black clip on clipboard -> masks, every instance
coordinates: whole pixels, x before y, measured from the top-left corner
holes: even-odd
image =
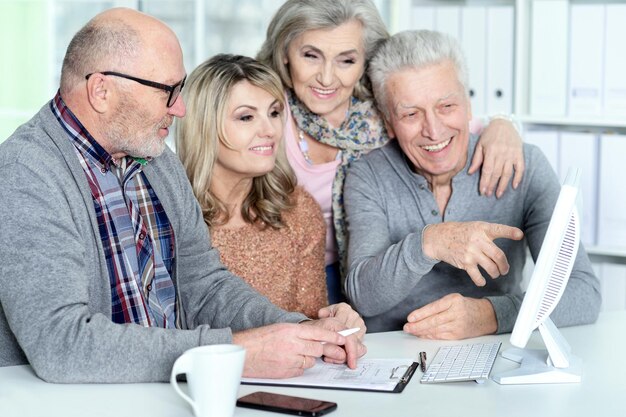
[[[401,393],[410,381],[413,375],[419,366],[419,362],[414,362],[409,366],[408,366],[406,370],[402,376],[398,378],[398,382],[396,386],[392,392],[395,393]],[[389,377],[392,378],[396,375],[393,374],[398,371],[398,368],[403,368],[401,365],[392,371],[392,375]]]

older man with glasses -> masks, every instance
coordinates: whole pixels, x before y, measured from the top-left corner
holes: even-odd
[[[104,71],[99,73],[103,75],[111,76],[115,76],[131,80],[146,86],[152,87],[163,90],[169,93],[168,99],[166,104],[168,108],[173,106],[182,90],[186,79],[186,77],[179,82],[171,86],[148,80],[113,71]],[[90,73],[85,76],[86,81],[95,73]]]
[[[0,146],[0,361],[0,367],[30,363],[39,377],[52,382],[142,382],[167,380],[174,360],[188,348],[215,343],[238,343],[247,349],[244,376],[283,377],[298,375],[315,362],[306,358],[320,356],[355,367],[357,358],[366,352],[360,341],[365,327],[362,320],[346,303],[322,308],[319,321],[309,321],[305,316],[281,310],[225,269],[211,247],[201,213],[179,160],[164,144],[174,118],[185,116],[185,105],[180,94],[186,78],[180,45],[174,33],[159,20],[129,9],[111,9],[95,17],[72,38],[63,63],[60,89],[56,96]],[[347,325],[364,329],[359,335],[345,337],[336,333]]]

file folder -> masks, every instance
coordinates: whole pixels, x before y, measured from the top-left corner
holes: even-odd
[[[513,65],[514,37],[514,12],[512,6],[494,6],[487,9],[487,25],[488,29],[487,44],[486,101],[486,113],[490,115],[501,113],[512,114],[513,92]]]
[[[580,168],[582,172],[580,186],[582,198],[581,227],[581,241],[587,246],[592,246],[596,244],[596,232],[598,189],[598,157],[599,139],[598,135],[592,133],[570,132],[561,132],[559,142],[560,149],[559,156],[560,178],[564,180],[568,166],[575,166]]]
[[[531,131],[533,130],[524,132],[524,142],[534,145],[540,148],[550,163],[556,175],[558,175],[559,171],[559,135],[558,131],[543,131],[539,130]]]
[[[626,165],[624,157],[626,156],[626,136],[606,134],[601,137],[600,146],[600,187],[598,225],[598,246],[626,247],[626,193],[623,186],[623,180],[626,176]]]
[[[437,8],[436,15],[435,29],[440,32],[445,33],[453,37],[459,41],[461,40],[461,8],[457,6],[442,6]]]
[[[530,92],[530,114],[537,116],[565,116],[566,110],[567,86],[567,73],[568,29],[569,3],[565,0],[536,0],[532,2],[531,35]]]
[[[570,82],[568,98],[568,115],[572,116],[590,118],[602,116],[602,103],[604,68],[604,45],[605,5],[599,4],[572,4],[570,23],[571,30],[570,43]],[[626,24],[626,20],[622,23]]]
[[[469,90],[473,115],[479,117],[486,114],[486,39],[487,33],[486,8],[479,6],[467,6],[462,9],[462,24],[461,35],[462,47],[465,54],[469,73]]]
[[[411,29],[417,29],[436,30],[435,26],[435,22],[436,8],[431,6],[414,6],[411,10]]]
[[[396,0],[394,4],[396,7],[391,10],[395,10],[393,15],[394,25],[397,31],[409,30],[416,29],[413,25],[412,19],[413,15],[412,9],[413,5],[413,0]]]
[[[603,311],[607,311],[626,310],[626,265],[622,265],[607,263],[602,263],[599,267],[599,273],[597,274],[601,282],[602,306]]]
[[[624,44],[626,40],[626,4],[606,4],[606,50],[604,96],[604,113],[605,117],[613,119],[622,119],[626,118],[626,54]]]

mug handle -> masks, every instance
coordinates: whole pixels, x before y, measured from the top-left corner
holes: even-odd
[[[195,404],[193,400],[186,394],[181,390],[178,383],[176,379],[179,374],[187,373],[191,368],[191,355],[184,354],[175,361],[172,369],[170,381],[171,384],[177,393],[195,409]]]

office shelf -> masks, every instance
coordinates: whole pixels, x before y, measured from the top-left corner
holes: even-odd
[[[537,116],[525,114],[526,115],[515,115],[524,125],[534,125],[547,126],[559,128],[572,128],[572,130],[602,132],[613,132],[622,133],[626,132],[626,120],[609,119],[591,118],[585,119],[569,117],[557,117]]]

